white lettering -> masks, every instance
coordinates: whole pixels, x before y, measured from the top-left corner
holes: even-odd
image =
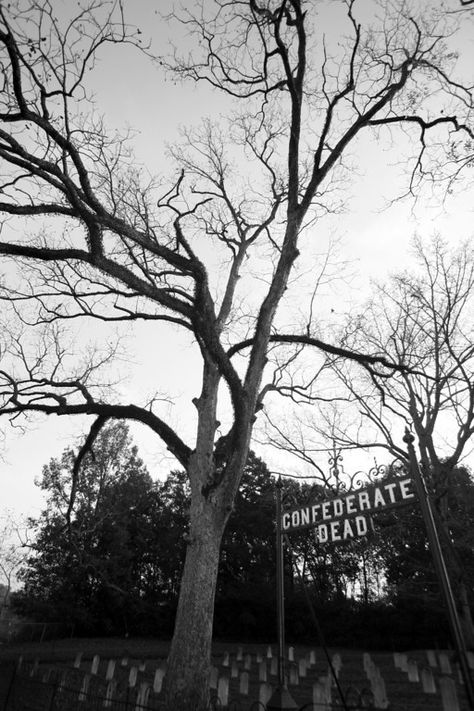
[[[412,498],[416,495],[413,492],[409,490],[413,481],[410,479],[405,479],[405,480],[400,481],[400,485],[401,493],[403,499]]]
[[[327,519],[331,517],[330,516],[329,509],[331,501],[327,501],[322,504],[322,515],[323,519]]]
[[[318,517],[317,512],[319,508],[320,510],[320,505],[318,504],[316,504],[312,506],[312,522],[315,523]]]
[[[318,539],[320,543],[324,543],[328,541],[328,528],[326,524],[322,524],[318,526]]]
[[[291,522],[293,527],[295,527],[299,526],[299,511],[293,511],[291,515]]]
[[[357,512],[356,511],[356,509],[354,505],[355,494],[354,496],[353,494],[346,497],[346,506],[347,512],[348,514]]]
[[[396,498],[394,493],[393,492],[397,485],[396,481],[395,483],[386,484],[384,489],[388,490],[389,495],[391,503],[396,503]]]
[[[343,507],[343,503],[341,499],[337,499],[333,501],[333,505],[334,517],[338,518],[342,516],[344,511]]]
[[[350,538],[354,538],[354,534],[349,519],[345,519],[344,523],[343,536],[344,539]]]
[[[285,513],[283,516],[282,521],[282,525],[283,529],[288,529],[290,526],[290,515],[289,513]]]
[[[366,518],[363,516],[357,516],[355,519],[356,527],[357,531],[357,535],[362,536],[366,535],[367,531],[368,531],[368,527]]]
[[[358,494],[359,502],[359,508],[361,511],[365,509],[369,509],[371,508],[369,499],[369,495],[368,492],[363,491],[365,492],[361,492]]]
[[[339,521],[334,521],[330,523],[331,529],[331,539],[332,541],[336,541],[341,540],[341,537],[338,531],[340,523]]]
[[[384,499],[381,491],[377,488],[375,488],[374,499],[374,507],[381,506],[386,506],[386,503]]]
[[[309,508],[305,509],[304,508],[301,512],[301,525],[308,524],[310,523],[310,519]]]

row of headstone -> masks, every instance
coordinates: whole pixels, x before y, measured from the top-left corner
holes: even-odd
[[[433,669],[439,670],[440,674],[438,678],[440,696],[442,701],[443,711],[459,711],[460,708],[455,681],[451,676],[453,669],[449,655],[445,652],[437,652],[433,650],[426,650],[428,666],[423,666],[420,671],[416,661],[409,658],[407,654],[397,653],[394,654],[394,665],[402,671],[407,673],[408,681],[413,682],[421,682],[423,692],[429,694],[437,694],[437,689],[436,681],[433,673]],[[474,654],[468,664],[474,664]],[[462,682],[461,676],[459,681]]]
[[[376,666],[369,653],[363,653],[363,664],[366,675],[370,683],[371,691],[375,708],[380,709],[387,709],[389,706],[386,690],[385,682],[379,668]]]

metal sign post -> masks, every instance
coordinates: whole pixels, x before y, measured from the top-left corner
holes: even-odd
[[[410,465],[427,533],[430,549],[447,610],[452,636],[459,662],[470,709],[474,711],[474,693],[470,670],[467,657],[467,653],[456,605],[434,519],[431,503],[422,474],[419,468],[413,444],[415,438],[407,427],[403,440],[407,445],[410,461]]]
[[[283,553],[282,520],[282,481],[280,476],[276,484],[276,552],[277,598],[278,654],[278,684],[276,689],[269,701],[266,707],[268,711],[279,711],[297,709],[297,705],[289,693],[286,685],[285,664],[285,628],[284,605],[284,558]]]

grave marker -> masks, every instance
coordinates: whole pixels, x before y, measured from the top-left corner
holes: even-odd
[[[138,693],[135,707],[135,711],[141,711],[143,708],[148,706],[149,697],[150,691],[150,685],[146,682],[141,682]]]
[[[259,669],[258,680],[261,682],[266,682],[267,680],[267,667],[266,662],[267,661],[263,660],[259,663]]]
[[[458,701],[455,683],[452,679],[446,676],[440,677],[440,688],[443,711],[460,711],[459,701]]]
[[[76,655],[74,663],[74,668],[79,668],[81,663],[82,657],[82,652],[78,652]]]
[[[273,691],[271,685],[267,683],[261,683],[259,689],[259,702],[265,709],[271,697]]]
[[[87,696],[89,687],[90,679],[91,678],[89,674],[85,674],[82,681],[81,688],[79,692],[78,699],[79,703],[85,701]]]
[[[162,687],[162,683],[165,675],[165,670],[158,666],[155,672],[153,686],[153,691],[156,693],[160,693]]]
[[[228,677],[223,676],[218,679],[217,694],[220,703],[222,707],[226,707],[228,705],[229,687],[229,681]]]
[[[249,691],[249,673],[245,671],[240,675],[239,684],[239,693],[243,695],[248,695]]]
[[[452,672],[450,660],[448,654],[444,652],[440,652],[439,655],[439,659],[440,669],[442,674],[451,674]]]
[[[436,651],[432,650],[426,650],[427,657],[429,666],[434,668],[437,667]]]
[[[419,682],[420,678],[419,677],[418,666],[415,660],[409,660],[407,665],[408,679],[411,682]]]
[[[130,669],[128,680],[128,685],[130,688],[134,688],[136,684],[137,680],[138,673],[138,669],[136,666],[132,666]]]
[[[106,681],[110,681],[113,679],[115,670],[116,660],[114,659],[110,659],[107,666],[106,675]]]
[[[236,661],[232,661],[231,668],[231,678],[238,678],[239,674],[237,662]]]
[[[436,693],[436,687],[434,677],[431,668],[426,668],[426,667],[421,670],[421,680],[423,692],[431,694]]]
[[[100,662],[100,656],[97,654],[93,656],[91,667],[91,674],[96,675],[98,671]]]
[[[107,685],[105,694],[104,705],[105,708],[109,708],[112,706],[114,693],[115,695],[116,684],[115,680],[110,680],[108,684]]]

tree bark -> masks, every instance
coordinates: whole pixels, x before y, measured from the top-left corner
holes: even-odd
[[[165,696],[165,708],[170,711],[200,711],[209,707],[209,679],[211,662],[212,633],[214,610],[214,603],[221,541],[226,521],[213,501],[201,496],[199,502],[192,504],[190,519],[190,528],[187,551],[182,579],[174,634],[169,656],[164,692]]]

